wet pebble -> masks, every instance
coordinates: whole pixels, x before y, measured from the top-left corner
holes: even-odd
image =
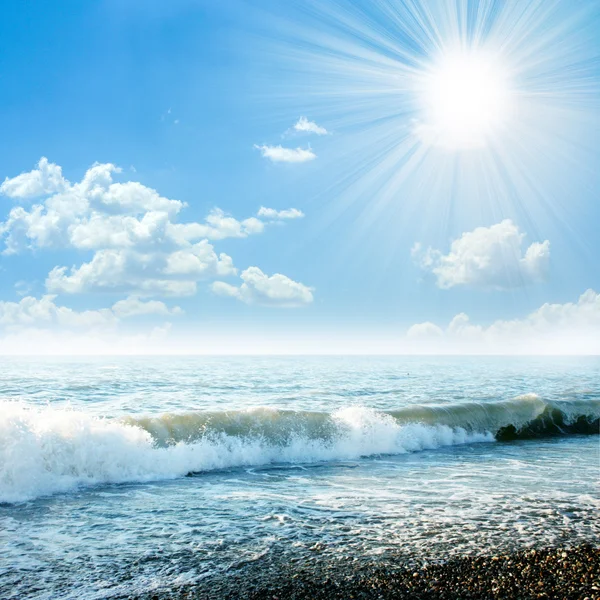
[[[218,599],[277,600],[331,600],[336,599],[395,600],[502,600],[507,599],[600,600],[600,547],[583,544],[579,546],[528,550],[490,557],[467,556],[453,559],[441,564],[430,563],[417,569],[409,567],[405,559],[388,557],[382,562],[346,559],[337,562],[327,558],[317,561],[309,561],[300,557],[295,561],[278,562],[277,557],[267,557],[249,567],[203,580],[197,585],[136,597],[140,600]]]

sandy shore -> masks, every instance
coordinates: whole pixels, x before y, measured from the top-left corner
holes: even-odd
[[[494,556],[474,556],[455,558],[443,563],[424,563],[416,567],[388,561],[384,564],[372,561],[359,564],[354,560],[333,563],[326,560],[304,562],[299,560],[280,563],[275,559],[261,561],[228,572],[216,578],[208,578],[199,584],[163,593],[150,594],[139,597],[145,600],[186,599],[224,599],[271,600],[306,599],[324,600],[337,599],[483,600],[495,599],[600,600],[600,546],[585,545],[529,550]]]

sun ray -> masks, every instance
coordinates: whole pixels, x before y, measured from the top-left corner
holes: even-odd
[[[570,228],[578,187],[597,184],[598,174],[585,171],[593,144],[600,134],[597,44],[592,43],[600,15],[598,6],[577,6],[565,0],[505,1],[488,0],[470,1],[377,0],[367,3],[349,2],[303,2],[298,8],[297,20],[279,22],[280,39],[268,40],[269,53],[285,62],[288,74],[269,88],[267,106],[286,106],[291,112],[316,114],[335,134],[320,142],[319,161],[326,183],[314,202],[327,200],[320,229],[352,227],[346,248],[337,248],[341,260],[347,259],[352,244],[371,236],[391,249],[401,244],[405,251],[417,239],[434,235],[443,240],[481,224],[490,225],[508,216],[522,221],[531,231]],[[573,253],[584,251],[576,233],[573,239]]]

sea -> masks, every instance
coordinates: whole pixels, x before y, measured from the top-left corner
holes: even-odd
[[[442,562],[453,556],[600,541],[600,357],[333,357],[118,357],[4,358],[0,364],[0,599],[120,598],[186,588],[209,578],[225,577],[272,554],[289,561],[317,552],[321,560],[384,561],[390,555]]]

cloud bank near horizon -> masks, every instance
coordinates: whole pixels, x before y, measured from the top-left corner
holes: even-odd
[[[545,353],[545,346],[557,353],[600,353],[600,294],[589,288],[577,301],[560,304],[546,303],[522,319],[498,320],[487,326],[473,323],[465,313],[459,313],[445,326],[440,326],[431,322],[425,322],[413,325],[406,331],[406,338],[415,342],[415,349],[438,349],[442,352],[446,349],[466,351],[473,350],[502,350],[508,353],[517,353],[528,350]],[[560,347],[561,344],[579,344],[581,347]]]
[[[119,355],[138,354],[172,355],[250,354],[383,354],[414,355],[445,354],[570,355],[600,355],[600,293],[589,288],[574,302],[546,303],[522,318],[511,320],[498,320],[488,325],[473,323],[465,313],[459,313],[447,325],[425,322],[415,324],[404,330],[351,330],[337,331],[277,328],[208,328],[204,325],[194,329],[187,324],[179,331],[176,320],[170,320],[141,332],[127,325],[134,320],[152,314],[171,319],[181,314],[181,309],[156,301],[145,301],[134,295],[116,303],[109,309],[77,311],[56,304],[54,295],[40,298],[25,297],[18,303],[0,302],[0,354],[42,354],[46,355],[85,354]],[[302,284],[248,269],[241,287],[214,282],[213,292],[251,304],[304,304],[312,302],[311,290]]]

